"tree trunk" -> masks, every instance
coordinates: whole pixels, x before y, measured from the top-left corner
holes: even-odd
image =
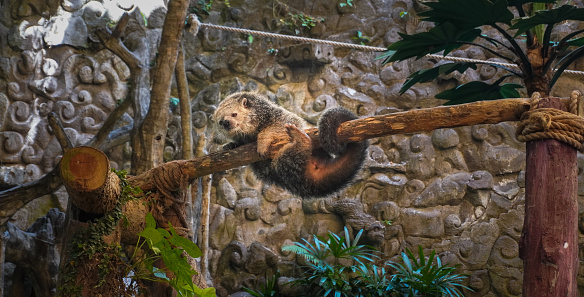
[[[182,34],[188,9],[189,1],[185,0],[171,0],[168,4],[168,11],[165,18],[158,53],[159,53],[154,71],[152,73],[153,81],[152,85],[151,100],[149,111],[139,129],[138,135],[135,135],[133,146],[132,165],[132,174],[139,174],[144,172],[163,163],[163,152],[169,117],[170,85],[175,69],[179,44]]]
[[[578,215],[577,192],[577,154],[576,149],[562,142],[550,139],[526,142],[526,177],[525,218],[520,245],[520,254],[524,264],[523,289],[523,296],[527,297],[538,296],[545,297],[558,296],[577,296],[578,247],[577,238],[577,223]],[[565,106],[556,98],[547,98],[540,101],[539,107],[553,108],[566,110]]]

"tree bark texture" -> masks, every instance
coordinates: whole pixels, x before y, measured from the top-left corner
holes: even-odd
[[[102,214],[114,208],[118,201],[118,196],[121,194],[120,181],[116,174],[110,170],[109,161],[106,155],[102,152],[96,149],[89,147],[79,147],[68,150],[64,155],[60,165],[62,178],[71,200],[74,205],[80,209],[86,212],[98,214]]]
[[[189,92],[186,74],[184,57],[184,53],[181,45],[179,49],[175,73],[175,77],[177,82],[177,87],[179,95],[182,134],[182,159],[189,159],[193,158],[192,123],[191,108]]]
[[[518,121],[523,113],[530,109],[530,99],[505,99],[494,101],[484,101],[452,106],[446,106],[395,113],[353,120],[341,124],[337,132],[341,141],[349,142],[390,135],[430,131],[441,128],[465,126],[481,124],[497,123],[507,121]],[[173,166],[178,165],[183,173],[190,179],[199,177],[264,160],[257,152],[257,143],[251,143],[232,150],[218,152],[189,160],[179,160],[166,163],[162,166]],[[144,191],[154,191],[151,172],[147,171],[143,174],[129,178],[133,185],[139,187]],[[315,147],[319,146],[316,128],[305,130],[312,139]],[[284,144],[286,140],[281,140],[280,143],[275,143],[275,147]],[[567,105],[567,100],[561,102]]]
[[[577,200],[577,153],[575,148],[555,140],[545,139],[527,142],[526,147],[526,182],[525,217],[520,244],[520,254],[524,264],[523,289],[523,296],[527,297],[538,296],[544,297],[561,296],[577,296],[578,247],[577,236],[578,207]],[[539,107],[545,107],[566,110],[565,105],[558,100],[551,100],[547,98],[541,100]]]
[[[189,1],[185,0],[173,0],[168,2],[168,11],[166,15],[161,36],[160,44],[158,48],[158,56],[155,68],[152,73],[153,79],[151,97],[151,101],[148,113],[139,128],[138,134],[134,137],[132,163],[132,173],[138,174],[150,169],[163,163],[163,152],[169,117],[170,82],[175,71],[178,49],[183,30],[188,9]]]

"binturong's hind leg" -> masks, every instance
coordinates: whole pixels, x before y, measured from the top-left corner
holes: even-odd
[[[302,189],[301,188],[306,184],[305,175],[306,167],[312,151],[312,142],[309,136],[303,131],[294,125],[290,124],[286,124],[285,128],[291,139],[291,141],[282,147],[272,161],[272,165],[276,172],[277,175],[283,178],[283,187],[296,194],[301,193]]]

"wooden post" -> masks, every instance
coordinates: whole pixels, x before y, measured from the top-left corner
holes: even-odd
[[[538,296],[542,297],[561,296],[577,296],[578,247],[577,236],[578,207],[577,200],[577,154],[576,149],[562,142],[550,139],[527,141],[526,148],[526,181],[525,218],[520,245],[520,254],[524,264],[523,289],[523,296],[527,297]],[[539,108],[553,108],[567,110],[558,98],[545,98],[540,101]]]

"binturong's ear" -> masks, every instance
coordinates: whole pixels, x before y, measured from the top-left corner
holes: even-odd
[[[251,102],[245,97],[243,97],[241,101],[241,105],[245,108],[249,108],[251,106]]]

